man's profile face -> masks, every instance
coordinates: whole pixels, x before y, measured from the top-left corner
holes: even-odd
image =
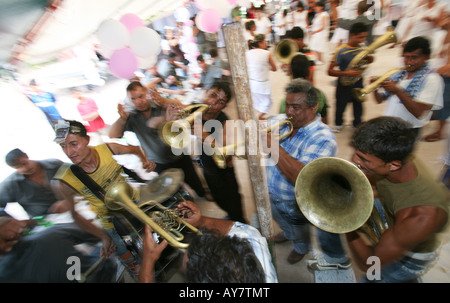
[[[90,152],[90,150],[88,146],[89,142],[89,137],[82,137],[76,134],[68,133],[66,140],[62,143],[60,145],[64,152],[73,163],[78,165],[84,161]]]

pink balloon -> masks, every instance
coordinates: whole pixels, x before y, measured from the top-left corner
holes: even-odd
[[[222,21],[217,11],[213,9],[205,9],[207,10],[200,11],[197,16],[197,25],[199,28],[201,30],[208,33],[216,33],[220,28],[222,24]]]
[[[135,28],[144,26],[144,24],[143,22],[137,15],[129,13],[124,15],[120,18],[120,22],[124,24],[126,26],[130,33],[135,29]]]
[[[114,51],[109,60],[109,66],[112,73],[116,76],[120,78],[129,79],[134,77],[134,73],[138,68],[138,61],[136,55],[128,48],[125,48]]]
[[[234,5],[237,3],[237,0],[227,0],[229,4]]]

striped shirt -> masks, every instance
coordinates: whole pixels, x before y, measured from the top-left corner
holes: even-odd
[[[318,117],[305,127],[299,129],[293,138],[285,140],[279,145],[292,157],[306,165],[313,160],[322,157],[334,157],[337,153],[337,142],[334,134],[330,128],[321,121],[320,117]],[[295,194],[295,185],[288,181],[281,171],[278,166],[273,163],[269,163],[267,167],[267,176],[269,191],[272,198],[280,200],[292,201],[296,201]],[[288,131],[287,126],[281,127],[280,136]],[[285,119],[285,114],[276,116]]]

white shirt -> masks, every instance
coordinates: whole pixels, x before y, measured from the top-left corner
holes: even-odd
[[[254,251],[256,256],[260,262],[265,273],[266,283],[278,283],[277,275],[274,267],[266,238],[263,237],[257,229],[249,225],[239,222],[235,222],[231,228],[228,234],[230,237],[235,236],[249,241]]]
[[[246,57],[247,69],[250,82],[250,88],[252,93],[265,94],[271,94],[270,75],[270,70],[269,57],[270,51],[262,49],[257,49],[252,49],[246,52]]]
[[[417,118],[410,113],[396,95],[389,97],[385,110],[385,116],[391,116],[398,117],[412,124],[413,128],[418,128],[422,127],[429,122],[432,114],[432,111],[442,109],[443,105],[443,93],[444,83],[442,78],[438,73],[433,73],[426,76],[423,84],[422,89],[414,99],[418,102],[432,105],[431,110],[427,112],[421,117]],[[411,81],[413,79],[404,79],[399,82],[400,86],[405,89]]]
[[[268,17],[262,16],[261,19],[253,19],[256,25],[255,34],[265,34],[266,36],[266,40],[268,40],[270,39],[269,34],[272,27],[272,23]]]

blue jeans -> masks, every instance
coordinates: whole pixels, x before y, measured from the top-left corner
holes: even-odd
[[[311,251],[310,227],[310,223],[300,210],[296,201],[288,201],[275,199],[271,197],[272,212],[274,219],[279,225],[287,239],[292,240],[294,244],[294,249],[297,253],[306,254]],[[317,234],[318,240],[326,261],[332,263],[342,263],[347,262],[348,258],[342,245],[341,239],[339,234],[330,233],[319,229],[317,229]]]
[[[129,251],[126,246],[120,235],[117,232],[115,228],[110,228],[112,229],[106,229],[104,230],[112,239],[116,247],[116,251],[115,251],[118,256],[124,255],[125,254]]]
[[[415,279],[422,275],[426,270],[435,260],[437,254],[434,254],[434,257],[429,260],[421,260],[413,258],[406,256],[399,260],[381,269],[381,274],[380,280],[370,280],[365,277],[361,278],[361,282],[366,283],[400,283]],[[374,199],[374,207],[378,210],[383,221],[386,223],[386,217],[381,203],[379,199]]]
[[[393,263],[386,267],[381,270],[381,275],[380,280],[370,280],[366,277],[363,277],[360,282],[365,283],[403,283],[411,280],[416,279],[421,276],[434,261],[435,260],[425,261],[415,259],[408,257],[404,257],[398,261]]]

